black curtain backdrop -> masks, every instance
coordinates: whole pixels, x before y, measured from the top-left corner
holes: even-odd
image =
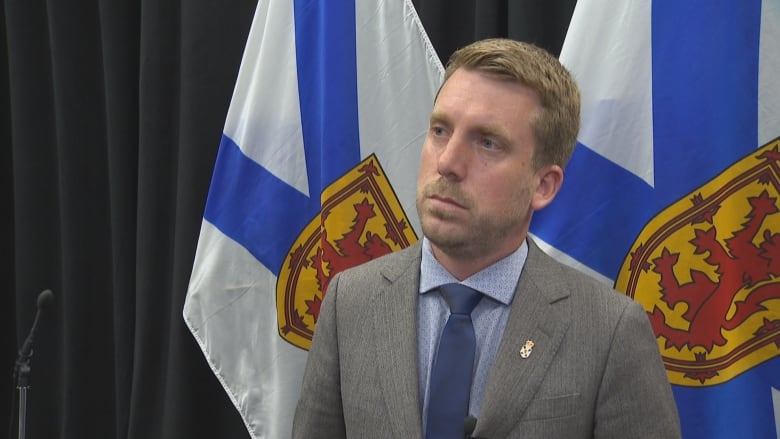
[[[0,382],[0,427],[16,438],[17,393],[11,378],[17,353],[33,322],[38,294],[49,287],[56,295],[55,303],[42,318],[36,335],[27,413],[27,438],[249,438],[241,420],[183,322],[182,311],[213,165],[256,0],[213,1],[201,0],[80,1],[1,0],[0,16],[0,164],[0,194],[4,207],[0,216],[0,323],[2,378]],[[414,2],[432,41],[443,61],[457,48],[482,37],[503,36],[536,43],[558,55],[576,0],[418,0]]]

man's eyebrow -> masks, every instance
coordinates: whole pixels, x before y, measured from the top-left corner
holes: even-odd
[[[450,119],[446,114],[439,110],[433,110],[431,113],[429,120],[431,122],[438,122],[447,123],[451,120]]]
[[[482,135],[498,137],[499,138],[505,140],[509,139],[509,133],[505,127],[495,124],[490,123],[490,124],[481,125],[478,130]]]
[[[510,139],[510,135],[507,129],[499,124],[487,122],[487,123],[476,126],[476,132],[483,136],[495,137],[506,142]],[[431,113],[429,120],[429,124],[440,123],[447,125],[451,125],[451,118],[443,111],[434,109]]]

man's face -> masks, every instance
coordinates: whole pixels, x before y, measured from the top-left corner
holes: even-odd
[[[486,266],[514,251],[525,238],[533,211],[548,203],[537,195],[549,166],[534,172],[532,162],[535,143],[530,123],[531,117],[540,105],[537,93],[522,85],[485,76],[473,70],[459,69],[449,78],[440,91],[433,109],[428,133],[423,146],[417,188],[417,208],[424,233],[433,245],[436,256],[442,262],[442,256],[452,259],[483,261]]]

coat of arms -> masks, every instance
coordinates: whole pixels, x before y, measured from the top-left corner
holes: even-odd
[[[688,386],[706,386],[722,383],[780,354],[780,138],[758,149],[652,219],[638,237],[622,267],[616,283],[617,288],[643,304],[648,312],[671,384]]]
[[[289,251],[279,274],[277,284],[277,309],[279,333],[286,340],[296,346],[308,350],[310,346],[321,304],[331,278],[338,272],[375,258],[409,246],[417,241],[417,237],[376,156],[372,154],[328,187],[322,194],[322,207],[319,215],[313,219],[302,232]]]

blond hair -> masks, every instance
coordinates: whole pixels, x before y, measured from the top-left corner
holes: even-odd
[[[541,103],[541,110],[536,113],[530,122],[537,143],[534,152],[534,167],[538,169],[549,164],[557,164],[563,168],[570,158],[576,143],[580,120],[580,94],[577,85],[569,72],[548,52],[534,45],[509,39],[496,38],[478,41],[460,49],[452,54],[446,68],[444,82],[459,68],[475,70],[488,76],[520,83],[534,90],[539,96]]]

